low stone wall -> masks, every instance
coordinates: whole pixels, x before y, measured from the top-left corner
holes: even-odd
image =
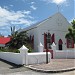
[[[74,59],[75,57],[75,50],[64,50],[60,51],[58,50],[54,50],[53,53],[53,58],[56,59],[68,59],[66,58],[70,59],[70,58]]]

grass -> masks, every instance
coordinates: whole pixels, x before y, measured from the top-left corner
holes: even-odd
[[[0,49],[0,52],[10,52],[19,53],[21,52],[17,49]],[[33,51],[30,49],[29,48],[28,53],[31,53]]]
[[[0,52],[9,52],[20,53],[20,51],[16,49],[0,49]]]

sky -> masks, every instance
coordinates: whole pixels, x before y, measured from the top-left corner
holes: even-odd
[[[15,27],[16,30],[22,29],[28,26],[32,25],[45,19],[58,12],[59,9],[59,12],[63,14],[67,19],[70,23],[75,17],[74,10],[75,6],[74,2],[75,4],[75,0],[0,0],[0,34],[4,35],[5,36],[11,35],[10,34],[11,32],[10,27],[16,26]]]

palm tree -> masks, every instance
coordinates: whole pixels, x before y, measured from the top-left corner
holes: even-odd
[[[68,28],[69,33],[67,33],[65,37],[70,39],[74,39],[74,43],[75,41],[75,19],[71,22],[72,26],[73,27]]]
[[[69,33],[66,34],[65,38],[70,38],[68,39],[74,38],[73,29],[72,28],[68,28]]]
[[[29,39],[27,35],[26,31],[25,31],[18,33],[18,31],[15,31],[13,35],[12,33],[12,36],[10,37],[12,37],[10,42],[9,43],[9,47],[12,48],[20,48],[22,45],[27,43],[28,41],[29,43]]]
[[[73,29],[75,29],[75,19],[71,22]]]

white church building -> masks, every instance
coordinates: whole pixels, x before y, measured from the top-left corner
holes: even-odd
[[[26,28],[21,30],[22,31],[27,31],[28,35],[29,36],[33,46],[34,50],[39,52],[38,45],[39,47],[40,43],[44,46],[43,52],[45,49],[51,49],[51,44],[54,42],[56,45],[56,49],[59,50],[64,50],[68,48],[74,48],[74,44],[73,40],[67,40],[65,37],[66,33],[68,33],[68,28],[70,25],[70,24],[64,16],[59,12],[57,13],[56,13],[48,18],[44,20],[43,21],[36,24],[30,26]]]

